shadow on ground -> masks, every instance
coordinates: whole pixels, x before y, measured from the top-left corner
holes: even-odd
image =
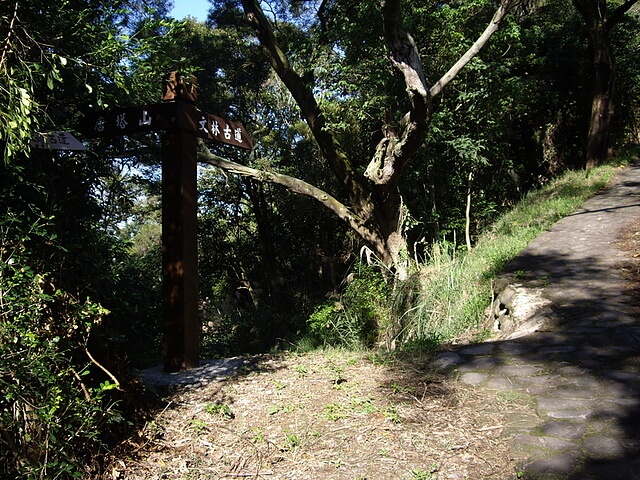
[[[519,465],[519,478],[536,479],[640,479],[640,304],[632,293],[636,286],[620,273],[639,268],[629,255],[620,255],[612,250],[603,255],[598,246],[590,256],[587,247],[581,251],[569,242],[562,246],[562,236],[555,239],[517,257],[505,268],[505,276],[522,289],[542,287],[542,294],[549,302],[535,314],[536,331],[519,336],[518,332],[505,339],[466,347],[439,355],[439,365],[455,374],[464,383],[530,395],[537,407],[539,419],[531,424],[511,428],[504,432],[512,438],[512,452]]]

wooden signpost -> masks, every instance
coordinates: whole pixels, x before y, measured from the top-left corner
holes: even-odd
[[[162,103],[144,106],[97,112],[87,116],[84,131],[88,136],[97,137],[159,131],[164,131],[162,142],[162,227],[163,283],[164,357],[164,371],[171,372],[197,367],[199,362],[200,326],[198,315],[197,226],[197,137],[202,138],[249,150],[253,148],[251,139],[241,124],[199,111],[195,105],[197,97],[195,76],[183,77],[173,71],[166,82]]]

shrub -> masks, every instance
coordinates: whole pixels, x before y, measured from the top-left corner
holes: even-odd
[[[333,346],[342,346],[350,348],[369,347],[375,344],[379,337],[385,330],[390,318],[387,302],[387,285],[382,274],[373,267],[357,263],[355,270],[349,277],[344,291],[337,300],[328,301],[318,306],[307,321],[310,333],[318,343]]]
[[[7,478],[72,478],[80,476],[91,458],[100,450],[103,427],[108,423],[122,420],[107,393],[118,385],[102,377],[87,348],[91,328],[108,312],[90,299],[81,300],[56,287],[50,274],[38,272],[29,260],[27,246],[34,237],[46,235],[45,228],[36,225],[21,233],[20,221],[0,220],[0,476]]]

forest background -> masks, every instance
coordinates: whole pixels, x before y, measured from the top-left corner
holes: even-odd
[[[203,356],[220,357],[290,348],[304,350],[325,344],[421,352],[470,334],[483,335],[483,316],[492,296],[490,280],[518,246],[498,251],[471,279],[442,268],[454,263],[461,271],[482,237],[496,232],[496,220],[531,192],[567,171],[592,172],[614,153],[640,139],[639,13],[636,1],[521,1],[383,2],[279,0],[264,2],[213,0],[207,22],[173,20],[166,0],[82,1],[37,1],[0,3],[0,357],[0,462],[5,476],[70,477],[89,470],[96,452],[118,439],[136,419],[141,393],[134,370],[160,362],[162,347],[161,280],[160,133],[88,140],[77,131],[89,111],[158,102],[167,73],[175,70],[198,77],[198,103],[201,110],[243,123],[257,145],[249,154],[212,143],[200,145],[198,224],[200,305]],[[47,131],[70,131],[87,144],[86,152],[41,151],[30,145],[35,133]],[[455,76],[446,76],[461,57],[467,59]],[[527,231],[515,232],[526,242]]]

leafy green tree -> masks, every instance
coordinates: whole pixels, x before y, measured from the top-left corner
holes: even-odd
[[[126,252],[111,223],[123,218],[117,211],[107,212],[102,203],[110,197],[104,193],[116,185],[107,181],[119,169],[101,155],[40,150],[30,147],[32,133],[49,130],[72,131],[84,109],[117,102],[123,87],[131,88],[142,83],[139,78],[130,78],[131,64],[127,57],[154,40],[154,36],[167,25],[140,2],[90,2],[73,0],[66,2],[1,2],[0,9],[0,146],[3,153],[0,168],[0,426],[0,475],[7,478],[72,478],[88,472],[105,441],[118,430],[122,431],[123,419],[115,405],[125,398],[120,391],[123,370],[118,362],[114,326],[135,312],[133,298],[122,302],[122,293],[137,282],[127,264]]]
[[[407,247],[403,228],[405,209],[398,188],[402,175],[424,141],[433,112],[433,99],[481,49],[495,31],[506,14],[511,2],[503,2],[480,37],[440,79],[429,87],[425,78],[420,54],[414,40],[406,31],[400,1],[382,1],[377,22],[371,22],[371,5],[362,6],[348,5],[352,18],[360,16],[358,25],[366,25],[365,19],[378,28],[378,35],[383,33],[392,63],[381,71],[396,71],[399,77],[391,77],[398,87],[404,85],[405,93],[402,97],[394,96],[392,106],[380,120],[382,135],[369,148],[374,152],[362,170],[362,152],[355,158],[347,147],[342,146],[345,139],[334,130],[340,127],[332,122],[330,105],[339,103],[339,92],[334,90],[336,97],[327,103],[319,101],[315,94],[314,74],[298,73],[296,59],[291,60],[285,44],[281,44],[282,28],[274,29],[257,2],[242,2],[246,16],[255,32],[273,69],[292,95],[324,160],[336,179],[345,202],[312,184],[289,175],[263,171],[226,161],[218,156],[208,154],[206,161],[231,172],[280,184],[295,192],[312,197],[348,224],[369,246],[384,264],[395,267],[401,277],[407,273]],[[342,24],[342,19],[352,20],[349,16],[340,16],[340,7],[326,1],[320,14],[326,28],[353,28],[355,24]],[[342,54],[342,45],[335,43],[330,50],[336,61]],[[382,60],[382,45],[378,44],[377,52]],[[396,119],[391,119],[403,110]]]
[[[470,223],[471,239],[488,226],[498,213],[509,207],[531,188],[545,182],[564,169],[582,166],[582,140],[579,134],[586,122],[582,106],[589,100],[585,79],[588,67],[584,60],[586,51],[580,40],[580,24],[571,5],[564,2],[549,2],[542,7],[508,16],[483,50],[448,87],[445,94],[438,99],[424,148],[418,152],[413,167],[407,171],[401,189],[410,213],[409,245],[417,245],[417,254],[428,249],[432,242],[443,238],[450,242],[462,243],[466,224]],[[439,67],[454,62],[457,55],[475,40],[481,28],[472,13],[481,6],[470,2],[465,4],[470,10],[459,8],[440,8],[430,18],[437,24],[449,23],[457,27],[444,30],[432,29],[430,23],[415,19],[414,33],[437,62],[426,66],[428,77],[436,75]],[[469,223],[466,218],[466,205],[470,206]]]

